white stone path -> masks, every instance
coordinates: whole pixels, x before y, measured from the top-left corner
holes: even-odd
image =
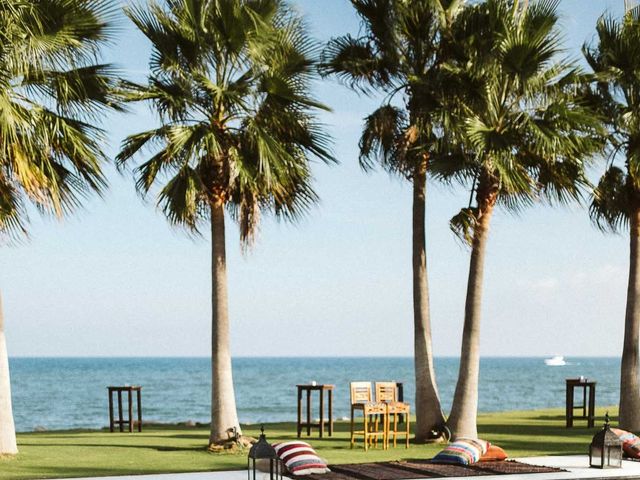
[[[588,467],[588,458],[585,454],[581,456],[556,456],[530,457],[515,459],[524,463],[565,469],[568,472],[554,473],[522,474],[503,475],[475,477],[483,480],[554,480],[616,478],[629,479],[635,478],[640,480],[640,462],[623,461],[623,469],[592,469]],[[247,471],[227,471],[225,472],[209,472],[144,475],[135,475],[111,477],[101,477],[82,479],[77,480],[247,480]],[[449,477],[445,480],[468,480],[473,477]]]

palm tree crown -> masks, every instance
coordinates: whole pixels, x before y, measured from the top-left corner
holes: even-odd
[[[434,158],[434,171],[446,179],[457,178],[471,181],[478,207],[465,209],[452,220],[452,229],[468,240],[469,229],[481,213],[481,202],[490,201],[516,212],[542,198],[552,201],[563,202],[580,199],[580,187],[588,185],[584,176],[585,162],[602,147],[597,135],[601,130],[599,121],[579,91],[583,78],[575,65],[562,57],[561,39],[557,26],[557,1],[539,1],[525,6],[506,0],[488,0],[480,4],[467,8],[454,27],[460,56],[448,67],[459,75],[456,81],[467,89],[459,88],[451,105],[454,129],[449,131],[449,144],[462,144],[463,155],[444,155]]]
[[[209,206],[214,203],[227,205],[232,215],[239,223],[243,241],[249,241],[257,225],[260,210],[270,210],[285,218],[297,218],[316,198],[310,184],[309,155],[316,156],[325,161],[332,161],[327,138],[310,110],[324,107],[312,98],[309,90],[315,46],[304,33],[304,24],[278,0],[192,1],[170,0],[165,7],[152,2],[148,8],[131,8],[127,14],[152,43],[151,73],[146,85],[129,84],[129,100],[151,102],[161,118],[162,126],[128,137],[118,158],[121,165],[145,147],[157,148],[151,157],[137,168],[137,187],[146,195],[155,183],[168,179],[158,194],[158,202],[170,222],[196,230],[201,221],[209,218]]]
[[[113,10],[109,3],[96,0],[30,0],[19,2],[3,2],[0,6],[0,235],[6,238],[26,234],[27,206],[30,202],[43,212],[60,216],[79,204],[80,200],[90,191],[101,191],[105,185],[100,168],[105,158],[101,150],[101,131],[93,125],[104,108],[118,108],[118,101],[114,91],[116,76],[112,67],[97,63],[98,50],[113,34],[111,21]]]
[[[462,6],[462,0],[438,0],[431,2],[416,0],[403,1],[391,0],[351,0],[362,21],[363,35],[357,38],[347,35],[332,40],[323,53],[322,65],[325,74],[333,74],[349,86],[364,93],[379,91],[386,93],[382,105],[366,119],[360,143],[362,168],[373,169],[375,160],[386,170],[412,178],[415,169],[435,146],[441,123],[442,99],[447,87],[447,72],[440,69],[447,43],[443,38]],[[403,107],[393,103],[396,94],[402,94]]]
[[[628,12],[621,23],[609,16],[604,16],[599,19],[596,29],[598,42],[596,45],[584,45],[583,51],[587,60],[595,75],[594,99],[608,127],[609,134],[607,138],[611,149],[610,161],[607,169],[596,188],[590,210],[593,219],[600,228],[605,229],[618,230],[628,224],[630,215],[640,203],[640,85],[638,81],[640,77],[640,8]],[[622,157],[624,165],[620,165],[615,161]]]

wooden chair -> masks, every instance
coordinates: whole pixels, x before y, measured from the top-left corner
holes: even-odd
[[[386,438],[387,444],[387,448],[391,436],[393,435],[393,446],[397,447],[397,438],[398,434],[404,434],[406,447],[409,448],[410,424],[410,405],[407,403],[399,402],[397,398],[397,386],[396,382],[376,382],[375,385],[376,402],[387,404],[387,416],[386,420],[387,424],[385,428],[387,432]],[[398,431],[398,415],[403,415],[405,419],[405,423],[406,427],[404,431]],[[391,416],[393,416],[393,428],[391,428]]]
[[[378,438],[382,436],[383,448],[387,449],[387,431],[386,427],[388,424],[387,405],[383,403],[372,402],[372,391],[370,382],[350,382],[351,411],[351,421],[350,425],[351,437],[351,449],[355,444],[355,435],[364,435],[364,448],[366,452],[370,444],[377,447]],[[362,411],[363,415],[363,430],[355,430],[355,411]],[[382,418],[382,431],[379,430],[380,424],[379,418]]]

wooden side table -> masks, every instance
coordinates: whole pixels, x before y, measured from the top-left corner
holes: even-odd
[[[297,420],[297,435],[299,439],[304,427],[307,431],[307,436],[311,435],[311,428],[319,428],[319,437],[323,438],[325,425],[328,425],[328,435],[332,437],[333,431],[333,412],[332,401],[334,385],[325,385],[297,385],[297,397],[298,401]],[[312,423],[311,418],[312,403],[311,398],[311,393],[318,390],[319,396],[319,423]],[[302,413],[303,407],[302,402],[303,392],[306,392],[306,422],[302,422]],[[326,390],[328,397],[328,419],[324,420],[324,393]]]
[[[129,427],[128,432],[134,432],[133,427],[134,423],[133,416],[133,393],[136,392],[137,396],[137,412],[138,432],[142,432],[141,386],[108,386],[109,408],[109,422],[110,432],[114,432],[115,425],[119,425],[119,431],[123,433],[125,423]],[[123,420],[123,408],[122,395],[124,391],[128,394],[128,420]],[[113,392],[117,393],[118,405],[118,420],[114,420],[113,396]]]
[[[574,419],[578,420],[587,419],[587,428],[593,428],[595,424],[595,398],[596,382],[592,381],[577,379],[566,379],[566,428],[572,428]],[[574,392],[576,388],[582,388],[582,405],[574,405]],[[574,415],[575,409],[582,409],[582,415]]]

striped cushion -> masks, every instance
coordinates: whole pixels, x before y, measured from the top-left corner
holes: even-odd
[[[299,441],[292,441],[275,444],[273,445],[279,458],[281,459],[290,473],[294,475],[307,475],[317,473],[326,473],[330,472],[325,462],[319,458],[311,446],[307,443]]]
[[[435,456],[431,462],[436,463],[457,464],[466,465],[478,462],[482,456],[488,450],[489,443],[485,441],[477,439],[458,438],[457,440],[449,445]]]
[[[640,459],[640,438],[634,434],[630,432],[615,428],[611,428],[611,431],[616,434],[622,443],[622,447],[625,455],[628,457],[633,458]]]

